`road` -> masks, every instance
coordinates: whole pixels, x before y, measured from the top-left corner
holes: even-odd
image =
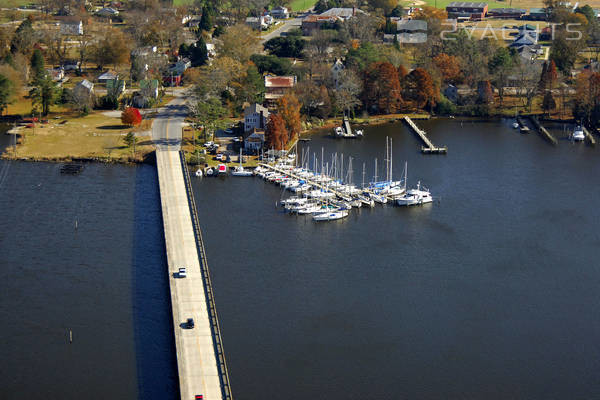
[[[301,16],[293,19],[285,20],[278,28],[267,34],[261,37],[261,44],[275,37],[279,36],[283,33],[288,31],[294,28],[300,28],[302,20],[305,16]]]
[[[168,105],[160,110],[153,124],[152,135],[157,147],[156,152],[168,268],[168,272],[181,399],[193,399],[197,395],[202,395],[205,400],[219,400],[223,398],[212,333],[207,307],[206,295],[195,238],[179,151],[182,137],[182,126],[186,112],[184,96],[180,94]],[[187,268],[187,277],[179,278],[177,272],[180,267]],[[186,324],[187,318],[193,318],[196,326],[191,330]]]

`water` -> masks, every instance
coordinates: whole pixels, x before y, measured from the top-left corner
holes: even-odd
[[[175,398],[178,391],[173,339],[156,171],[152,166],[134,167],[87,164],[83,172],[77,176],[60,175],[59,164],[11,162],[0,162],[0,209],[4,210],[0,224],[0,323],[3,329],[0,357],[2,364],[0,383],[3,399],[35,398],[74,399],[140,398],[165,399]],[[73,340],[69,344],[69,330]]]
[[[207,250],[234,396],[240,400],[272,398],[420,398],[558,399],[600,397],[599,316],[597,250],[600,240],[596,223],[600,214],[594,201],[600,197],[598,150],[563,140],[554,148],[535,134],[522,135],[510,128],[509,122],[419,121],[436,145],[448,145],[449,155],[420,155],[418,140],[401,125],[368,127],[363,141],[337,141],[319,136],[307,144],[320,155],[322,145],[328,158],[336,150],[354,158],[355,182],[361,182],[362,163],[367,162],[367,181],[373,174],[373,157],[379,157],[380,176],[384,175],[385,135],[393,136],[395,177],[399,177],[406,159],[409,167],[409,186],[420,180],[432,190],[436,203],[418,208],[380,207],[355,211],[344,221],[317,224],[307,218],[284,215],[275,205],[281,189],[256,178],[192,178]],[[129,398],[172,399],[178,392],[156,168],[88,164],[80,176],[59,175],[58,165],[44,163],[0,162],[0,209],[0,323],[4,329],[0,349],[2,398]],[[68,330],[73,330],[73,343],[69,345]],[[562,134],[562,125],[552,131]]]
[[[355,211],[344,221],[317,224],[307,218],[284,215],[274,206],[281,193],[279,188],[255,178],[206,179],[194,181],[234,392],[237,399],[282,398],[411,398],[430,399],[449,398],[528,399],[595,398],[600,396],[599,317],[597,250],[600,240],[596,223],[600,215],[594,201],[599,198],[597,150],[562,140],[556,149],[534,134],[524,136],[511,129],[509,122],[419,121],[436,145],[448,145],[448,156],[419,154],[420,142],[400,124],[367,129],[364,141],[339,141],[317,137],[307,144],[320,155],[322,145],[328,158],[335,151],[354,158],[355,182],[362,180],[362,161],[367,162],[367,178],[373,175],[373,157],[379,157],[380,167],[385,154],[385,135],[393,136],[394,170],[399,178],[405,159],[409,164],[409,186],[421,180],[439,201],[420,208],[380,207]]]

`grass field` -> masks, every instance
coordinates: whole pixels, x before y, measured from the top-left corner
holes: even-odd
[[[543,0],[515,0],[509,1],[487,1],[489,9],[496,8],[520,8],[527,9],[539,7],[544,7]],[[445,8],[450,3],[457,0],[416,0],[414,1],[400,1],[405,6],[417,6],[424,4],[440,8]],[[600,7],[600,0],[585,0],[579,3],[582,5],[588,4],[593,7],[596,8]]]
[[[316,4],[316,0],[292,0],[289,5],[290,5],[291,10],[295,12],[302,11],[306,10],[312,7]]]
[[[36,124],[35,133],[32,128],[21,128],[21,142],[17,147],[16,155],[11,151],[5,153],[5,157],[12,157],[42,160],[64,160],[74,158],[97,158],[118,161],[125,161],[140,160],[154,148],[149,132],[151,121],[145,120],[140,127],[133,129],[121,124],[120,118],[107,116],[101,113],[95,113],[87,116],[65,119],[51,119],[48,124]],[[123,143],[123,138],[129,131],[137,131],[138,141],[135,153]]]

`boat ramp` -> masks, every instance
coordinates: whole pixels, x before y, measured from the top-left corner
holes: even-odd
[[[435,146],[426,135],[426,132],[422,130],[414,123],[410,117],[406,116],[403,119],[412,129],[420,138],[425,144],[425,146],[422,146],[421,149],[422,153],[430,154],[434,153],[441,154],[447,154],[447,146],[439,147]]]

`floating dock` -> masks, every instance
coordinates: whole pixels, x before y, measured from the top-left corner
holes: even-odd
[[[585,134],[587,140],[591,146],[595,146],[596,143],[594,138],[590,132],[583,126],[582,126],[584,134]]]
[[[422,153],[430,154],[434,153],[441,154],[447,154],[447,146],[440,147],[436,147],[429,139],[426,135],[426,132],[422,130],[412,121],[410,117],[406,116],[403,119],[413,130],[420,138],[424,142],[426,146],[422,146],[421,149]]]
[[[557,139],[552,135],[543,127],[535,116],[530,116],[529,118],[530,120],[536,128],[538,132],[542,135],[542,137],[554,145],[557,145],[558,143]]]

